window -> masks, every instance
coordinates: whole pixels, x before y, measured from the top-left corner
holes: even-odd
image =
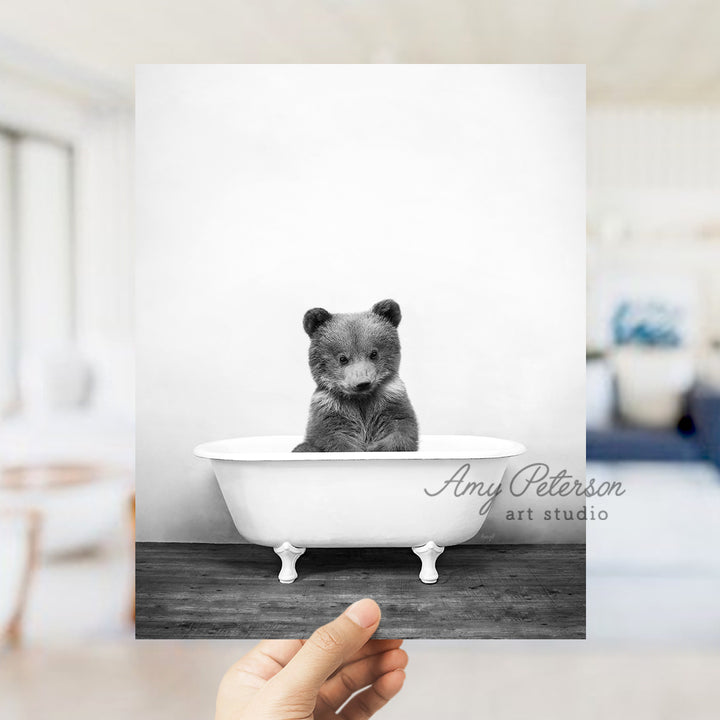
[[[17,407],[19,376],[22,364],[57,346],[68,345],[75,337],[75,280],[73,194],[74,157],[72,147],[62,142],[0,128],[0,416]]]

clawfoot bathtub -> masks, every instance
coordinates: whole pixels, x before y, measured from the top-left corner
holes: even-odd
[[[274,548],[283,563],[278,577],[281,583],[291,583],[297,578],[296,561],[309,548],[374,547],[409,547],[421,559],[420,581],[433,584],[439,578],[434,563],[445,547],[470,540],[481,528],[510,458],[526,451],[520,443],[492,438],[469,436],[422,436],[418,452],[290,453],[301,438],[291,436],[237,438],[203,444],[194,449],[196,456],[209,459],[238,532],[249,542]]]

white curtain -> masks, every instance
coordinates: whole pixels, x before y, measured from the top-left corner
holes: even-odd
[[[0,133],[0,417],[11,408],[16,399],[17,391],[15,372],[16,340],[15,326],[14,275],[13,271],[15,239],[13,235],[13,144],[10,136]]]
[[[10,411],[23,391],[23,377],[32,382],[32,375],[48,355],[67,349],[75,339],[75,254],[73,244],[73,168],[70,147],[47,140],[4,133],[0,138],[0,273],[0,412]]]
[[[17,258],[19,338],[20,360],[24,361],[68,345],[72,342],[74,330],[74,254],[72,244],[72,174],[71,155],[68,148],[43,140],[24,138],[17,142],[17,216],[18,254]]]

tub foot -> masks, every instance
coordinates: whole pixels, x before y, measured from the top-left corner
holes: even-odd
[[[281,583],[288,584],[293,582],[297,577],[295,566],[297,559],[305,552],[305,548],[298,548],[286,541],[279,546],[274,548],[275,553],[281,558],[282,566],[278,578]]]
[[[422,582],[428,584],[432,584],[436,582],[438,578],[438,574],[435,565],[437,557],[443,553],[445,547],[441,547],[432,541],[426,542],[426,544],[412,548],[413,552],[420,558],[422,563],[419,577]]]

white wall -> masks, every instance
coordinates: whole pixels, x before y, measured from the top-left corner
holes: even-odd
[[[92,364],[95,383],[95,402],[104,409],[121,414],[126,422],[132,422],[134,412],[132,191],[133,117],[131,105],[75,93],[69,88],[32,80],[30,76],[0,66],[1,97],[0,126],[31,136],[18,142],[16,167],[20,170],[17,194],[18,236],[10,248],[10,227],[5,225],[12,212],[8,148],[0,145],[0,232],[0,251],[10,269],[11,252],[17,255],[19,270],[14,278],[20,301],[17,308],[11,307],[10,284],[0,280],[0,292],[5,303],[0,312],[0,338],[4,351],[0,365],[0,393],[0,412],[6,402],[13,400],[14,371],[7,367],[46,347],[73,341]],[[70,181],[68,152],[61,145],[73,148],[72,208],[61,205]],[[18,323],[20,345],[7,352],[12,323]]]
[[[77,194],[78,218],[76,260],[78,315],[78,336],[83,350],[92,364],[96,379],[95,404],[119,412],[128,422],[134,422],[135,370],[134,343],[134,305],[133,300],[134,278],[134,167],[133,162],[134,140],[132,109],[120,108],[111,110],[98,110],[89,119],[76,158],[78,183]]]
[[[694,342],[701,364],[712,340],[720,337],[720,285],[717,281],[720,263],[720,108],[708,106],[635,106],[601,105],[588,111],[588,221],[592,246],[588,271],[590,275],[588,319],[588,339],[591,346],[604,347],[609,343],[610,332],[608,316],[618,295],[612,291],[617,282],[622,286],[651,285],[657,298],[664,290],[670,300],[679,289],[692,298]]]
[[[16,402],[17,382],[15,367],[15,326],[16,322],[13,308],[15,293],[12,270],[14,266],[15,246],[12,235],[14,231],[13,210],[13,179],[14,153],[13,144],[7,136],[0,134],[0,417]]]
[[[402,305],[403,375],[424,433],[485,434],[521,440],[529,449],[526,461],[543,461],[582,478],[584,471],[585,205],[584,67],[575,66],[139,66],[136,103],[137,221],[137,434],[138,538],[143,540],[231,542],[239,540],[207,463],[192,457],[193,445],[205,440],[240,435],[302,434],[312,387],[306,358],[308,341],[300,325],[305,309],[319,304],[333,311],[358,311],[387,296]],[[583,523],[503,522],[506,507],[564,506],[527,497],[513,502],[507,493],[497,504],[482,533],[493,541],[583,540]]]

